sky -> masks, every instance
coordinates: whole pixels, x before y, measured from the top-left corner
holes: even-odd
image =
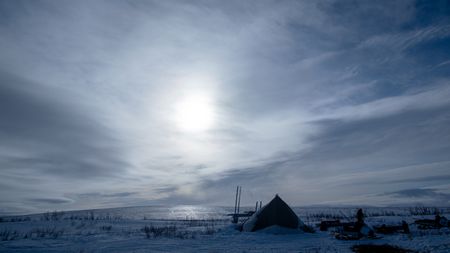
[[[242,185],[242,204],[253,205],[258,199],[267,202],[277,193],[291,205],[373,205],[378,206],[429,205],[450,206],[450,3],[446,1],[336,1],[330,0],[306,1],[99,1],[22,1],[0,0],[0,214],[30,213],[47,211],[146,205],[233,205],[236,185]]]

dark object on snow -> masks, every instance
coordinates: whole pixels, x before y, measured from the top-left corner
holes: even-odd
[[[437,215],[436,216],[435,220],[437,224],[441,227],[450,227],[450,223],[446,217]]]
[[[361,245],[356,245],[352,246],[352,251],[358,253],[411,253],[415,251],[401,248],[397,246],[393,246],[386,244],[382,245],[364,244],[359,244]]]
[[[419,229],[438,229],[444,227],[448,227],[449,225],[447,218],[443,217],[442,217],[438,214],[437,213],[434,220],[430,219],[423,219],[417,220],[416,219],[415,224],[417,224]]]
[[[377,233],[386,234],[401,233],[399,232],[409,234],[410,232],[408,224],[404,221],[402,221],[402,225],[396,226],[391,226],[384,224],[375,228],[375,230]]]
[[[430,229],[437,228],[435,221],[436,220],[428,219],[420,219],[415,221],[415,224],[417,224],[419,229]]]
[[[340,220],[328,220],[324,221],[321,221],[320,226],[320,230],[322,231],[326,231],[329,229],[327,228],[333,227],[337,227],[341,226]]]
[[[259,210],[243,224],[242,229],[244,231],[254,231],[266,228],[271,226],[276,225],[283,227],[297,229],[300,224],[299,219],[292,209],[277,195],[276,195],[273,200]]]
[[[336,232],[335,234],[335,238],[339,240],[358,240],[362,238],[362,235],[357,231],[342,231],[340,232]]]
[[[360,223],[356,222],[350,222],[346,223],[341,223],[342,227],[341,226],[340,230],[335,233],[335,237],[336,239],[345,240],[358,240],[364,237],[375,239],[377,238],[375,234],[375,233],[371,227],[364,223],[361,225]]]
[[[376,238],[375,232],[374,231],[370,226],[365,223],[364,222],[364,215],[362,209],[358,209],[356,216],[357,221],[355,222],[341,223],[342,227],[335,235],[336,238],[342,240],[357,240],[363,237],[372,238]]]

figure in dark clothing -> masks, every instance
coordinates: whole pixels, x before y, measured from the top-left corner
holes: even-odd
[[[441,216],[438,214],[436,214],[435,219],[435,226],[439,228],[440,226],[441,228]]]
[[[359,209],[357,212],[356,216],[358,224],[359,223],[364,223],[364,215],[362,209]]]
[[[404,221],[402,221],[402,226],[404,233],[409,234],[410,232],[408,224]]]
[[[355,225],[355,229],[358,231],[363,227],[364,223],[364,215],[362,209],[359,209],[357,212],[356,216],[357,220],[356,224]]]

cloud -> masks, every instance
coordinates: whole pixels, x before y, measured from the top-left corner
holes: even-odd
[[[0,62],[0,187],[15,194],[0,194],[0,200],[11,210],[39,211],[53,205],[29,200],[70,198],[72,203],[61,203],[61,208],[85,208],[158,203],[193,203],[226,204],[236,184],[243,184],[247,200],[270,198],[276,191],[295,204],[312,204],[330,201],[365,200],[360,196],[379,196],[374,201],[385,202],[379,192],[417,188],[426,189],[448,177],[449,130],[449,81],[448,77],[449,27],[448,10],[433,2],[394,1],[360,2],[351,1],[223,2],[78,2],[60,1],[19,2],[0,2],[0,47],[2,51]],[[209,96],[215,121],[211,128],[200,133],[186,133],[174,120],[175,105],[188,96],[200,93]]]
[[[442,193],[434,189],[422,189],[418,188],[416,189],[408,189],[392,192],[387,193],[384,195],[391,195],[397,197],[417,198],[426,197],[438,199],[441,199],[445,201],[450,201],[450,194]]]
[[[438,181],[446,182],[450,180],[450,175],[440,175],[438,176],[426,176],[414,178],[404,179],[398,179],[388,181],[391,183],[397,183],[416,182],[440,182]]]
[[[71,203],[74,201],[70,199],[60,198],[36,198],[34,199],[29,199],[29,201],[46,204],[64,204]]]
[[[59,198],[49,198],[55,191],[64,191],[67,186],[76,185],[80,182],[101,181],[100,185],[109,178],[125,176],[127,164],[119,157],[120,150],[114,137],[109,134],[108,128],[99,123],[90,115],[78,107],[74,107],[69,97],[59,89],[51,89],[1,71],[0,76],[0,137],[2,141],[0,145],[1,153],[0,157],[1,171],[0,187],[5,190],[1,192],[15,191],[15,195],[5,194],[0,195],[4,200],[16,202],[31,200],[35,202],[52,204],[63,203]]]
[[[27,172],[37,176],[48,174],[64,177],[77,178],[84,178],[111,175],[123,171],[125,164],[114,154],[120,151],[115,145],[114,137],[108,134],[108,128],[95,121],[95,119],[78,108],[74,109],[69,102],[64,102],[66,94],[60,93],[55,89],[47,89],[39,86],[7,73],[0,73],[1,84],[0,89],[0,110],[2,122],[0,126],[0,135],[2,139],[1,147],[3,151],[1,156],[4,170],[11,170]]]
[[[432,40],[437,40],[449,37],[450,35],[450,25],[441,25],[439,26],[431,26],[419,29],[414,31],[410,31],[402,33],[386,34],[369,38],[368,40],[363,42],[359,45],[362,49],[367,48],[371,48],[386,47],[395,52],[400,52],[409,49],[418,45],[424,43],[428,42]]]
[[[97,193],[87,193],[77,194],[77,197],[80,198],[110,198],[123,197],[127,197],[132,196],[137,194],[137,192],[120,192],[116,193],[111,193],[107,194]]]
[[[203,190],[212,194],[217,190],[221,192],[230,191],[230,185],[237,185],[252,186],[246,191],[266,193],[260,194],[258,198],[268,200],[272,192],[277,192],[290,199],[296,200],[304,204],[311,204],[324,202],[331,198],[344,202],[351,196],[365,196],[369,194],[375,194],[383,188],[415,187],[419,186],[424,187],[435,186],[438,182],[445,183],[445,179],[450,176],[448,169],[449,162],[447,156],[449,149],[450,137],[447,132],[448,116],[448,106],[418,110],[414,110],[376,117],[349,120],[345,119],[340,120],[318,121],[314,123],[321,129],[316,135],[312,135],[309,140],[311,144],[306,149],[302,149],[282,155],[275,155],[272,161],[263,162],[250,167],[244,167],[222,174],[219,179],[206,181]],[[360,203],[368,204],[383,203],[384,199],[360,198]]]
[[[441,107],[450,104],[446,98],[450,93],[450,89],[447,82],[423,91],[416,91],[411,94],[403,94],[399,96],[391,96],[382,98],[372,101],[355,105],[344,105],[337,109],[333,108],[329,109],[325,107],[319,111],[321,112],[320,117],[328,118],[345,119],[372,118],[398,114],[402,112],[417,110],[426,110],[431,108]]]

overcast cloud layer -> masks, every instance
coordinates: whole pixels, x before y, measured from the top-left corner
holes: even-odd
[[[450,205],[450,3],[445,1],[25,1],[0,1],[0,214],[136,205],[171,204],[232,205],[235,185],[243,185],[243,203],[251,205],[257,200],[268,201],[276,192],[293,205],[329,204],[404,205],[421,203],[427,205]],[[185,131],[176,116],[180,101],[199,94],[206,98],[212,117],[212,125],[204,131]]]

